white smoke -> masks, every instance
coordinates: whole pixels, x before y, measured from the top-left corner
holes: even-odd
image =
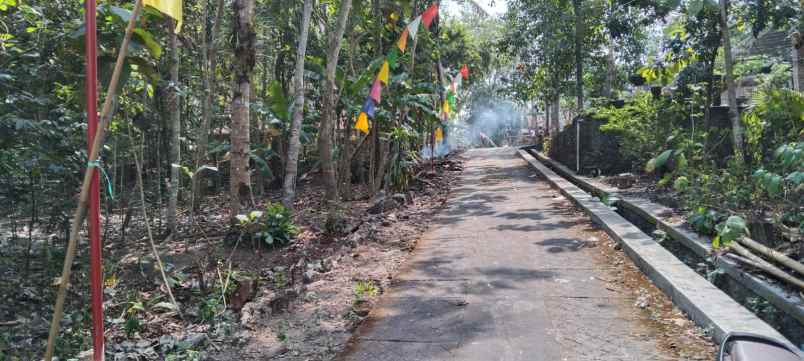
[[[521,108],[509,100],[493,99],[486,99],[482,101],[473,103],[469,110],[451,127],[453,136],[451,140],[454,144],[463,148],[480,147],[492,147],[510,145],[510,141],[519,137],[521,127],[526,126]]]

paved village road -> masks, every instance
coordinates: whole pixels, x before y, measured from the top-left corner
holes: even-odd
[[[589,222],[569,207],[569,203],[534,173],[512,148],[470,150],[464,171],[445,208],[440,213],[412,256],[367,322],[361,327],[351,348],[341,359],[350,361],[511,360],[546,361],[569,360],[671,360],[658,349],[655,335],[645,321],[646,316],[635,308],[633,299],[606,288],[606,261],[594,256],[596,240],[589,236]]]

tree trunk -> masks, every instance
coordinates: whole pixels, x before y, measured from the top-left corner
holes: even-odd
[[[300,28],[300,32],[297,50],[296,66],[294,77],[294,84],[296,95],[291,127],[284,181],[284,190],[283,203],[286,208],[292,209],[295,197],[296,180],[298,169],[298,159],[301,145],[300,142],[300,135],[304,112],[305,95],[304,94],[304,69],[310,21],[312,9],[313,0],[305,0]]]
[[[176,235],[176,218],[179,188],[181,158],[180,149],[181,115],[180,111],[181,105],[179,94],[179,71],[180,59],[178,39],[177,34],[173,30],[175,26],[174,20],[169,20],[171,57],[170,62],[170,75],[171,85],[169,91],[168,104],[170,115],[170,145],[169,150],[170,174],[170,183],[167,218],[168,231],[172,234]]]
[[[202,59],[202,70],[203,72],[202,81],[204,89],[204,97],[202,103],[202,120],[197,136],[197,147],[195,157],[195,168],[192,181],[192,190],[191,211],[194,212],[197,208],[198,200],[202,195],[200,191],[204,173],[205,172],[197,170],[206,162],[209,142],[209,135],[213,110],[212,107],[213,97],[215,93],[217,58],[217,49],[216,36],[219,30],[222,17],[224,2],[223,0],[218,0],[216,11],[211,32],[207,36],[207,29],[205,25],[204,29],[204,33],[202,37],[203,42],[201,51]],[[207,24],[205,15],[203,23]]]
[[[556,97],[551,103],[552,112],[551,117],[551,122],[550,135],[555,136],[559,132],[561,124],[560,123],[560,97]]]
[[[804,91],[804,71],[802,68],[802,63],[804,63],[804,47],[802,43],[801,35],[793,36],[791,52],[791,59],[793,74],[793,89],[797,91]]]
[[[607,74],[605,87],[604,92],[604,96],[610,99],[614,99],[613,89],[616,75],[616,67],[614,51],[614,40],[610,33],[608,35],[607,68]]]
[[[727,90],[729,111],[729,116],[732,126],[733,147],[735,156],[739,163],[743,161],[743,129],[737,104],[736,90],[733,73],[733,61],[730,40],[728,21],[728,8],[729,0],[720,0],[720,21],[724,52],[725,72],[724,77],[727,86]]]
[[[333,133],[336,116],[336,73],[341,45],[351,7],[352,0],[343,0],[337,16],[337,20],[334,31],[330,34],[325,75],[325,85],[323,101],[323,112],[319,132],[318,146],[325,189],[325,198],[330,204],[338,201],[338,188],[333,157]]]
[[[582,25],[583,20],[582,13],[581,0],[573,0],[573,4],[575,16],[575,46],[574,46],[576,69],[576,82],[577,104],[577,111],[580,113],[583,109],[583,75],[582,52],[581,45],[582,47],[582,36],[583,38]]]
[[[372,135],[369,152],[370,152],[369,190],[372,197],[380,190],[382,175],[380,171],[382,160],[381,147],[382,149],[382,141],[380,138],[381,126],[379,122],[375,121],[372,128],[371,135]],[[383,49],[383,22],[376,22],[374,33],[376,43],[374,57],[381,57]],[[372,0],[372,13],[375,18],[380,19],[383,17],[380,7],[380,0]]]
[[[255,42],[256,34],[254,27],[255,7],[255,0],[233,0],[234,15],[233,24],[233,39],[235,60],[233,65],[235,85],[233,90],[232,107],[230,165],[230,200],[231,214],[232,218],[241,211],[241,207],[251,198],[251,189],[249,169],[250,137],[249,133],[250,123],[249,113],[251,86],[251,78],[255,64],[256,52]]]

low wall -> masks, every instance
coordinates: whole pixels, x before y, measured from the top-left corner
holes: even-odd
[[[549,154],[551,158],[556,160],[571,169],[576,169],[576,156],[577,152],[576,141],[578,131],[577,127],[580,126],[580,174],[596,174],[609,175],[627,172],[632,168],[631,164],[623,159],[619,151],[621,138],[611,133],[602,132],[600,128],[607,121],[588,117],[576,117],[570,126],[564,128],[553,138]]]

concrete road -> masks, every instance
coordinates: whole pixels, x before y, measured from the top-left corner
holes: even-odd
[[[634,305],[634,301],[605,287],[607,263],[594,255],[597,240],[591,236],[588,220],[572,211],[568,202],[535,175],[511,148],[472,150],[458,186],[409,261],[368,321],[360,329],[354,343],[341,359],[350,361],[511,360],[546,361],[569,360],[669,360],[657,348],[656,337]]]

